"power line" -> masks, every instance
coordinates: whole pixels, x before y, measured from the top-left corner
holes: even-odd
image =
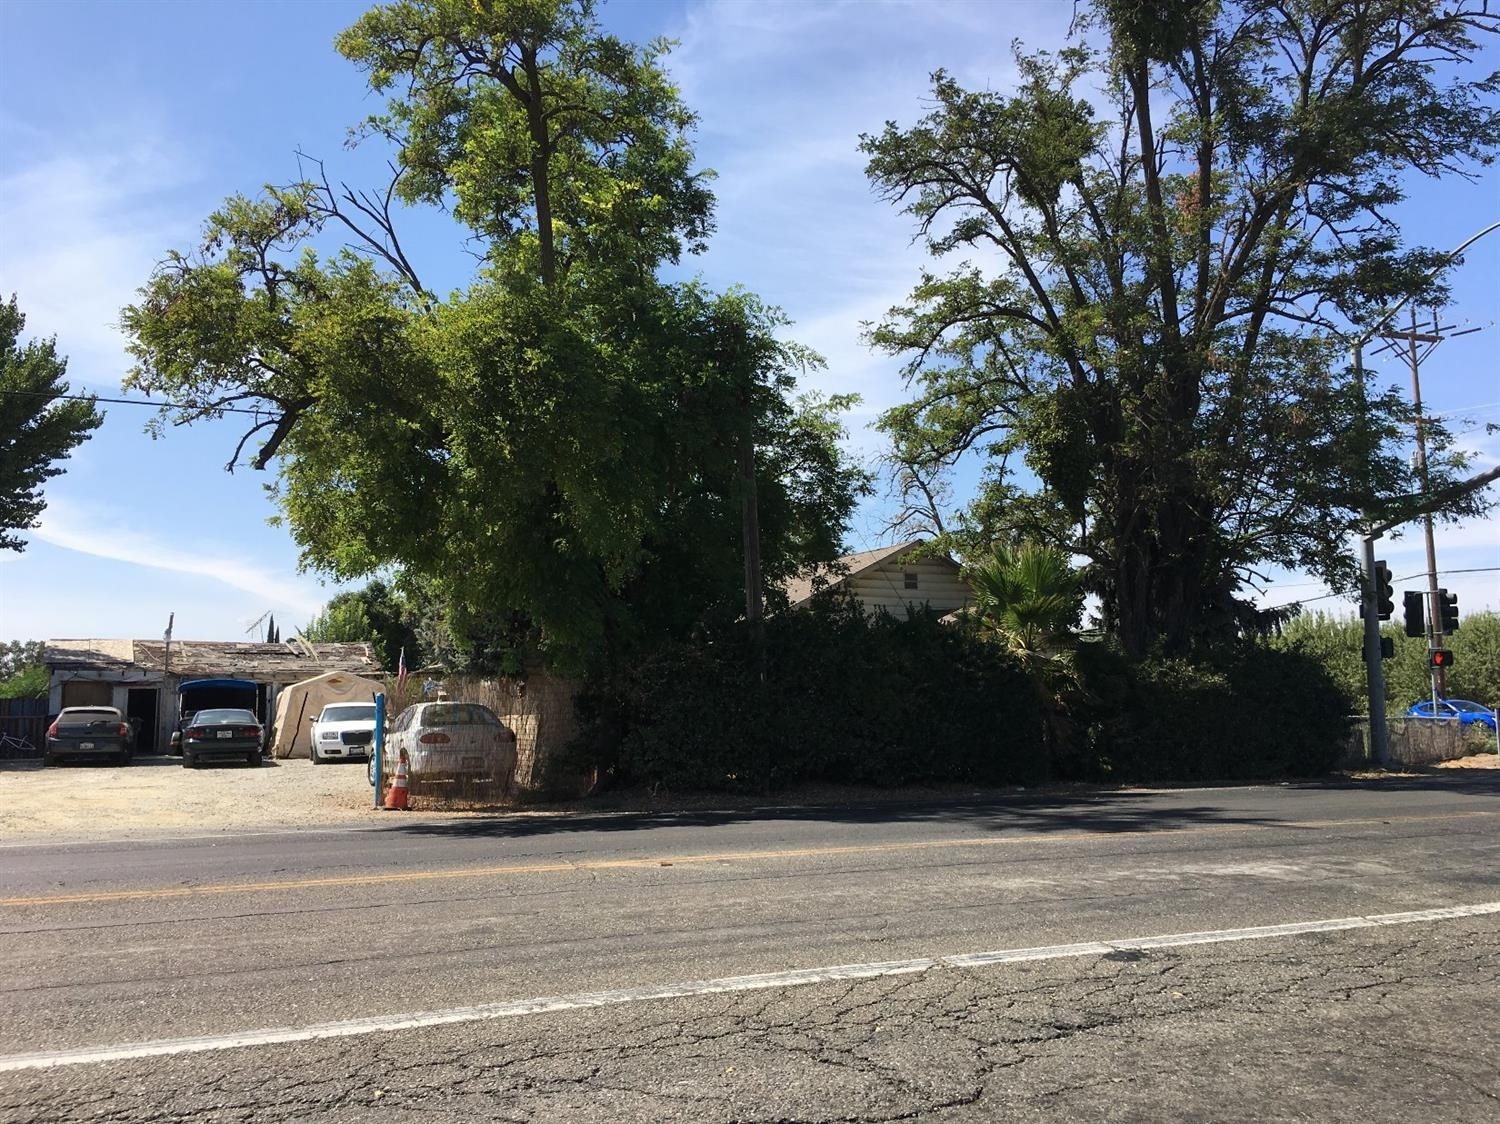
[[[0,392],[5,394],[40,397],[55,399],[73,400],[144,406],[156,409],[173,408],[187,410],[197,409],[220,413],[237,413],[262,416],[267,410],[225,406],[191,406],[183,403],[159,402],[148,399],[111,398],[82,394],[58,394],[42,391],[15,390],[5,389]]]
[[[1348,593],[1339,593],[1335,592],[1308,598],[1301,598],[1267,607],[1264,611],[1329,599],[1347,597]],[[1475,568],[1451,569],[1438,571],[1439,576],[1486,572],[1500,572],[1500,567],[1479,567]],[[1416,573],[1398,578],[1392,578],[1393,582],[1403,582],[1427,576],[1428,571],[1424,570]]]

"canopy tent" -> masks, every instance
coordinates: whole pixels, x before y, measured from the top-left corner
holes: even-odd
[[[289,685],[278,694],[271,755],[278,759],[310,757],[310,719],[317,716],[326,704],[372,701],[377,693],[385,690],[382,682],[335,670]]]

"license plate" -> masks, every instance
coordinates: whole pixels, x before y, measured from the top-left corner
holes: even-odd
[[[79,749],[91,749],[95,748],[95,743],[91,742],[79,742]]]
[[[216,732],[216,737],[220,739],[228,739],[233,737],[233,730],[221,730]]]
[[[484,761],[482,757],[478,756],[466,756],[461,759],[462,767],[466,769],[479,769],[483,767]]]

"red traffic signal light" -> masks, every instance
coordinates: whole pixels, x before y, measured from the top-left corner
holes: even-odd
[[[1454,658],[1451,650],[1439,648],[1429,650],[1429,666],[1434,669],[1449,668],[1454,665]]]

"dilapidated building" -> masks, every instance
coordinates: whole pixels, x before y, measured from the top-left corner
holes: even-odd
[[[52,713],[69,706],[115,706],[138,726],[136,748],[139,753],[160,752],[165,748],[177,717],[177,692],[183,682],[197,680],[241,680],[256,684],[256,708],[263,722],[274,716],[277,693],[286,686],[329,671],[342,671],[364,676],[378,676],[382,671],[369,644],[311,644],[295,638],[279,643],[97,639],[55,639],[46,641],[44,660],[50,675],[49,709]]]

